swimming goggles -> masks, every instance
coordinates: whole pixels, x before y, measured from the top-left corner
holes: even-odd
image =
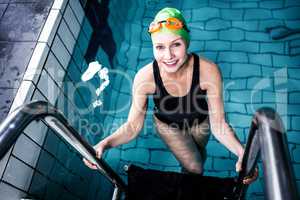
[[[164,23],[166,28],[170,29],[171,30],[178,30],[184,28],[188,31],[188,30],[184,24],[183,23],[183,22],[176,18],[167,18],[167,19],[162,21],[156,22],[153,21],[150,25],[148,31],[150,34],[156,32],[162,28],[162,24]]]

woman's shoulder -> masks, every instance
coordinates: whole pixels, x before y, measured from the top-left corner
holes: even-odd
[[[149,63],[138,70],[135,76],[136,79],[140,79],[142,81],[149,81],[154,80],[153,77],[153,70],[152,63]]]
[[[218,66],[212,61],[202,56],[199,56],[200,64],[200,74],[202,78],[206,79],[210,79],[214,77],[215,76],[220,76],[220,71]]]
[[[202,56],[200,56],[200,66],[199,64],[200,72],[200,87],[205,90],[207,90],[213,85],[217,84],[221,84],[222,80],[221,74],[219,69],[217,65],[212,61]]]
[[[138,70],[135,76],[134,81],[135,84],[139,85],[139,87],[143,87],[143,88],[146,92],[147,93],[154,93],[155,88],[155,84],[154,80],[153,71],[152,63],[149,63]]]

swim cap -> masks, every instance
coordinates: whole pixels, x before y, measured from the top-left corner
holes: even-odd
[[[186,24],[186,22],[183,16],[179,10],[178,9],[166,7],[159,11],[156,15],[153,22],[158,22],[163,21],[169,18],[176,18],[180,20],[183,24],[185,28],[182,28],[177,30],[173,30],[169,29],[164,26],[163,25],[159,32],[166,32],[175,34],[181,36],[185,41],[188,47],[190,42],[190,38]],[[156,33],[151,33],[154,34]]]

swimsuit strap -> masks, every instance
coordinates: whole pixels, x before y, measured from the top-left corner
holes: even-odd
[[[200,66],[199,60],[199,56],[197,54],[193,53],[192,54],[194,58],[193,69],[192,81],[191,90],[190,92],[195,90],[193,89],[199,87],[199,64]]]
[[[162,95],[164,96],[169,94],[168,93],[165,88],[163,84],[163,83],[162,79],[160,75],[160,71],[156,60],[154,60],[153,65],[153,73],[155,81],[155,85],[157,86],[156,91],[157,92],[158,92]]]

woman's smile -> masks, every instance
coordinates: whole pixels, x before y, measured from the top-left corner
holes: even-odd
[[[171,61],[163,61],[164,64],[168,67],[176,67],[176,66],[178,62],[178,60],[175,60]]]

